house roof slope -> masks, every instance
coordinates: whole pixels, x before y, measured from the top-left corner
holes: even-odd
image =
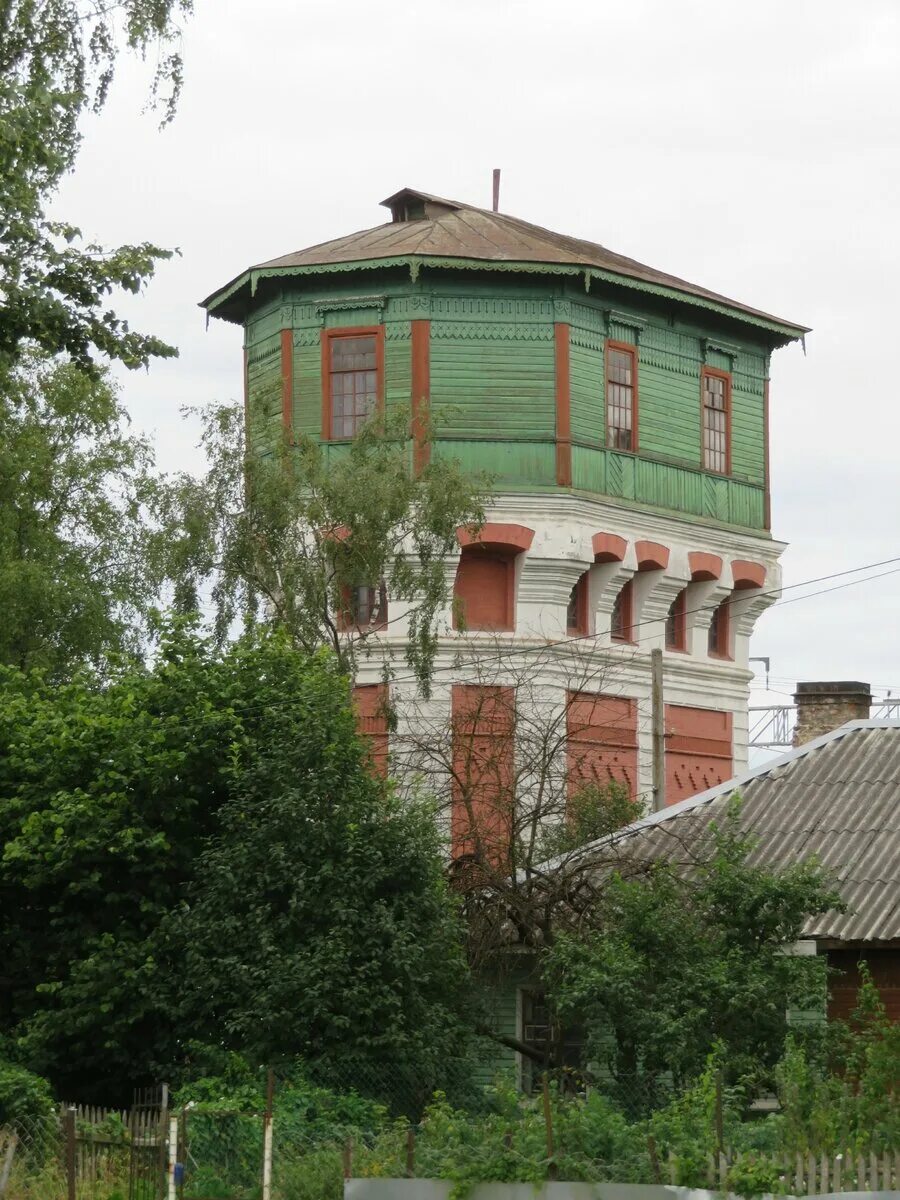
[[[583,853],[596,858],[598,868],[620,859],[635,862],[669,861],[689,869],[697,860],[697,850],[708,840],[713,822],[721,822],[735,793],[741,795],[740,829],[757,841],[749,861],[771,868],[783,868],[815,856],[830,873],[849,910],[845,913],[830,911],[810,919],[803,933],[807,937],[845,942],[884,942],[900,939],[900,721],[853,721],[741,776],[625,827],[610,838],[584,848]]]
[[[680,294],[686,299],[705,302],[782,329],[788,337],[801,337],[809,328],[766,313],[607,249],[600,244],[561,234],[508,215],[405,188],[381,203],[388,205],[406,197],[426,203],[426,215],[418,219],[400,220],[359,231],[257,264],[200,303],[212,312],[255,274],[272,275],[332,269],[342,265],[411,259],[458,260],[460,267],[468,263],[494,263],[499,267],[515,264],[537,264],[602,272],[617,278]]]

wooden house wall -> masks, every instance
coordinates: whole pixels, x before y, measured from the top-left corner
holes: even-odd
[[[569,325],[572,486],[578,491],[608,496],[627,504],[755,530],[764,529],[764,390],[769,354],[762,340],[740,339],[729,334],[723,350],[707,328],[642,308],[611,314],[601,298],[559,295],[561,286],[548,284],[543,294],[531,284],[485,280],[445,283],[439,277],[416,284],[365,279],[365,288],[379,294],[356,305],[347,293],[361,285],[328,283],[333,300],[311,298],[312,280],[297,285],[255,311],[246,327],[248,397],[252,445],[260,451],[282,431],[281,330],[292,330],[292,423],[296,433],[318,438],[322,432],[321,328],[383,324],[385,331],[385,402],[389,412],[410,407],[412,319],[430,321],[430,385],[432,410],[439,416],[433,454],[456,458],[468,469],[490,473],[498,490],[556,490],[556,413],[554,324]],[[637,344],[639,453],[612,450],[606,447],[604,351],[607,336]],[[701,371],[704,364],[731,371],[732,474],[726,478],[701,469]]]

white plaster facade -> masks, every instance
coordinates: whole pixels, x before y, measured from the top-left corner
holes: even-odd
[[[436,729],[449,718],[452,683],[479,682],[511,683],[521,676],[523,663],[533,664],[532,685],[542,704],[563,706],[566,688],[587,669],[597,672],[598,692],[636,699],[638,718],[638,796],[651,804],[651,710],[650,649],[663,647],[665,703],[731,712],[733,726],[733,775],[746,770],[748,757],[749,641],[758,616],[779,597],[781,574],[779,560],[785,544],[737,529],[628,508],[599,498],[554,494],[520,494],[495,497],[487,520],[522,525],[534,531],[532,546],[516,557],[515,632],[461,634],[451,629],[451,608],[441,614],[441,631],[434,669],[432,698],[423,706],[404,658],[406,623],[401,605],[391,604],[389,629],[377,637],[395,665],[390,694],[398,716],[397,741],[403,742],[406,722],[426,722]],[[616,593],[630,577],[635,579],[633,607],[634,645],[610,640],[610,616]],[[590,571],[588,636],[579,638],[566,637],[566,610],[572,588],[585,571]],[[727,660],[707,653],[708,628],[715,606],[730,595],[731,658]],[[665,618],[674,597],[686,586],[686,652],[665,650]],[[623,537],[627,546],[623,561],[594,564],[592,537],[599,532]],[[667,568],[638,572],[634,544],[644,539],[669,548]],[[692,583],[688,554],[700,551],[720,557],[723,565],[719,579]],[[733,592],[733,562],[753,562],[765,567],[765,584]],[[381,654],[358,659],[357,683],[378,683],[382,678]],[[445,564],[451,594],[457,558]]]

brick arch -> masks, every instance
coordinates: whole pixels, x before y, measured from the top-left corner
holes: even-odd
[[[736,590],[741,590],[764,586],[767,574],[766,568],[763,564],[746,560],[734,560],[732,563],[733,585]]]
[[[593,534],[592,541],[592,549],[595,563],[623,562],[627,548],[627,540],[619,535],[601,532]]]
[[[638,571],[664,570],[668,567],[670,555],[669,547],[647,540],[640,540],[635,543]]]
[[[720,578],[723,566],[723,561],[721,557],[707,552],[693,551],[688,554],[689,567],[692,582],[713,581]]]
[[[463,549],[474,546],[482,546],[505,550],[511,553],[520,553],[530,549],[534,539],[535,531],[523,525],[512,523],[486,522],[477,530],[467,527],[458,528],[456,535],[458,544]]]

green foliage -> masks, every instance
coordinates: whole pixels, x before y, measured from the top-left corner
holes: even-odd
[[[456,915],[444,888],[433,823],[426,812],[405,809],[370,775],[351,711],[348,682],[330,655],[306,656],[277,635],[249,635],[222,653],[182,623],[165,633],[154,665],[129,667],[103,685],[87,675],[60,686],[8,669],[0,670],[0,955],[0,1029],[13,1035],[23,1059],[70,1096],[127,1101],[131,1085],[152,1080],[183,1056],[182,1043],[192,1038],[290,1057],[312,1046],[333,1054],[343,1047],[437,1063],[455,1043],[465,982]]]
[[[292,683],[290,706],[274,706],[266,714],[267,741],[246,764],[220,811],[218,833],[201,858],[188,902],[176,929],[191,987],[182,995],[183,1021],[211,1040],[218,1036],[258,1061],[272,1062],[304,1055],[340,1070],[388,1063],[398,1072],[408,1064],[437,1081],[464,1041],[461,1019],[467,982],[460,924],[445,884],[434,814],[428,809],[401,803],[385,782],[369,771],[364,748],[355,735],[355,720],[331,656],[321,651]]]
[[[778,1090],[783,1112],[783,1142],[792,1152],[818,1152],[835,1146],[865,1152],[896,1148],[900,1143],[900,1025],[890,1021],[865,963],[859,964],[862,981],[858,1005],[849,1024],[834,1023],[821,1045],[794,1037],[789,1038],[785,1053],[777,1071]]]
[[[112,655],[139,651],[141,635],[164,576],[166,538],[156,524],[164,486],[154,472],[149,442],[127,432],[127,418],[108,375],[87,375],[79,368],[29,355],[7,378],[6,392],[0,394],[0,648],[0,664],[45,670],[53,680],[68,676],[81,665],[103,666]]]
[[[177,51],[178,15],[190,13],[191,0],[121,0],[100,6],[83,0],[9,0],[3,5],[0,50],[0,196],[0,385],[27,347],[36,345],[50,354],[65,353],[84,366],[92,366],[92,353],[98,351],[132,366],[144,365],[154,356],[176,353],[156,337],[138,334],[108,309],[108,295],[118,287],[135,293],[152,274],[157,261],[169,257],[171,252],[148,243],[106,251],[94,244],[80,245],[80,230],[46,217],[46,203],[75,162],[80,142],[79,119],[89,107],[99,112],[105,101],[121,46],[139,54],[155,48],[158,61],[153,94],[162,98],[166,119],[172,115],[181,88],[181,61]]]
[[[50,1116],[54,1106],[50,1087],[46,1080],[22,1067],[0,1058],[0,1126],[22,1122],[30,1131],[34,1124]]]
[[[582,846],[606,836],[638,819],[643,813],[638,801],[632,798],[627,786],[614,779],[603,785],[592,783],[582,787],[568,799],[565,821],[544,837],[538,860],[567,854]]]
[[[311,438],[299,437],[295,445],[269,446],[263,431],[246,452],[244,414],[237,405],[222,405],[206,411],[203,442],[209,465],[202,479],[185,478],[170,523],[184,531],[175,548],[180,604],[189,605],[202,586],[212,582],[219,636],[224,639],[236,617],[268,623],[286,631],[295,645],[309,651],[328,645],[350,670],[357,653],[377,653],[377,644],[364,629],[342,629],[338,614],[344,613],[353,588],[385,583],[390,604],[402,605],[408,621],[407,659],[426,691],[436,646],[436,614],[447,602],[446,556],[456,548],[456,528],[481,524],[487,481],[468,477],[454,461],[436,457],[417,475],[412,470],[407,418],[371,419],[337,459]]]
[[[751,842],[738,833],[736,808],[723,829],[715,831],[712,855],[688,874],[663,865],[643,880],[612,879],[592,916],[593,928],[582,934],[563,934],[546,957],[546,971],[561,1017],[587,1025],[590,1057],[607,1068],[629,1096],[643,1095],[651,1106],[659,1084],[671,1079],[678,1088],[702,1072],[715,1044],[721,1043],[732,1080],[777,1062],[786,1041],[788,1007],[806,1007],[805,992],[816,990],[821,963],[782,953],[799,937],[806,918],[840,904],[819,867],[807,862],[776,873],[750,865]]]

